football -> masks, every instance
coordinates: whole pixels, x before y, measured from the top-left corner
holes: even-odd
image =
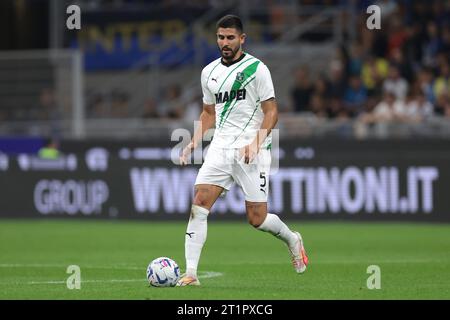
[[[180,276],[180,272],[177,263],[173,260],[167,257],[160,257],[155,259],[148,265],[147,270],[147,278],[150,285],[156,287],[171,287],[175,286]]]

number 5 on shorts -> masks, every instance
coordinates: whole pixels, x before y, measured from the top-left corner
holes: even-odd
[[[263,181],[260,185],[260,190],[264,192],[264,193],[266,192],[264,188],[266,185],[266,181],[265,172],[261,172],[260,174],[260,178],[264,180]]]

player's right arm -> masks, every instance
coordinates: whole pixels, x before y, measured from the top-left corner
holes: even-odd
[[[203,136],[208,129],[212,128],[215,124],[215,106],[213,103],[212,105],[203,103],[203,110],[199,118],[200,124],[194,133],[194,135],[190,143],[184,148],[182,153],[180,157],[180,165],[184,165],[188,164],[188,159],[191,153],[198,145],[202,140]]]

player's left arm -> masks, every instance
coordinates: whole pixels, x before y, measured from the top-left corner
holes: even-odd
[[[275,126],[278,120],[278,109],[276,101],[274,97],[267,99],[261,103],[261,108],[264,114],[263,121],[259,130],[256,136],[252,142],[248,145],[243,148],[244,159],[245,163],[249,163],[255,158],[259,151],[261,146],[267,137]]]

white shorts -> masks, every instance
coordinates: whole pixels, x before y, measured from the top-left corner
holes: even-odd
[[[194,185],[203,184],[207,184],[216,185],[222,187],[226,190],[229,190],[235,181],[241,187],[244,193],[246,201],[255,202],[267,202],[269,186],[269,179],[271,156],[271,150],[261,149],[255,159],[250,164],[245,164],[243,158],[239,160],[239,149],[228,149],[211,146],[208,150],[203,164],[200,169]]]

